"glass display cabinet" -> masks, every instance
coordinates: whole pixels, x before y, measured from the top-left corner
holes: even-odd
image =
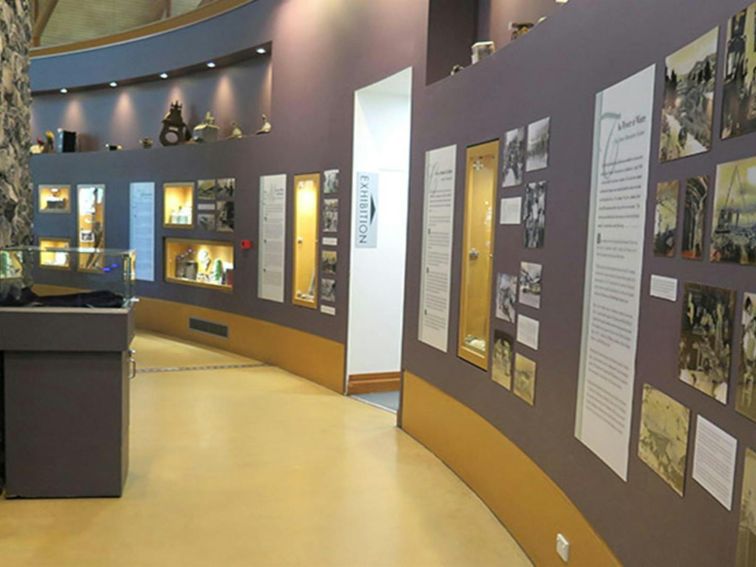
[[[295,200],[293,274],[293,285],[292,300],[294,304],[313,309],[317,308],[318,245],[320,174],[295,175],[294,182]]]
[[[71,203],[70,186],[66,185],[40,185],[38,188],[38,211],[41,213],[47,213],[66,214],[71,212]]]
[[[227,291],[232,291],[234,276],[234,246],[231,242],[170,238],[165,238],[165,278],[166,282]]]
[[[497,183],[499,140],[467,148],[467,155],[461,291],[458,353],[459,357],[483,369],[488,370],[490,346],[490,322],[492,287],[493,246],[494,242],[493,220]]]
[[[70,255],[70,240],[62,238],[41,237],[39,240],[39,248],[43,250],[39,253],[39,266],[43,268],[63,269],[67,270],[71,268]]]
[[[194,183],[186,182],[188,183],[166,183],[163,188],[163,194],[164,214],[163,224],[165,228],[179,228],[190,229],[194,227]]]
[[[99,272],[107,265],[100,251],[105,247],[105,185],[78,185],[78,247],[82,250],[78,256],[78,270],[83,271]]]

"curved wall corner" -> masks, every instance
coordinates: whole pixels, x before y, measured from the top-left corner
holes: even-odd
[[[537,567],[562,567],[564,563],[555,551],[556,536],[560,532],[570,543],[570,564],[584,566],[619,567],[621,563],[575,505],[543,470],[501,432],[472,410],[420,377],[405,370],[403,376],[401,421],[403,430],[429,449],[454,471],[483,501],[503,523]]]

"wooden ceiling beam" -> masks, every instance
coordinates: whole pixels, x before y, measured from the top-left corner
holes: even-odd
[[[50,19],[58,4],[59,0],[48,0],[40,12],[38,2],[35,2],[36,12],[36,17],[33,25],[32,34],[32,45],[35,47],[40,45],[42,35]]]

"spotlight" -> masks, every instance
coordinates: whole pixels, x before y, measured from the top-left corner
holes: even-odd
[[[166,79],[168,78],[168,74],[164,72],[159,75],[161,79]]]
[[[61,88],[60,91],[61,94],[66,94],[68,93],[68,89],[66,88]]]
[[[109,86],[112,88],[116,88],[118,85],[118,83],[114,81],[113,81],[109,83]]]
[[[207,67],[212,69],[216,67],[216,63],[211,61],[207,63]]]
[[[261,55],[266,54],[267,52],[266,48],[260,47],[256,49],[256,52]]]

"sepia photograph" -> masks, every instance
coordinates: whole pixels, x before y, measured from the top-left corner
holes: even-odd
[[[502,179],[502,188],[513,187],[522,184],[525,165],[525,127],[507,131],[505,138],[503,154]]]
[[[710,181],[708,176],[691,177],[686,181],[682,234],[682,257],[691,260],[701,260],[703,256],[705,221]]]
[[[198,225],[200,229],[208,231],[216,231],[216,216],[214,211],[209,213],[200,211],[198,211]]]
[[[337,251],[324,250],[321,254],[321,274],[324,276],[335,276],[337,271]]]
[[[756,452],[746,447],[741,496],[741,504],[738,531],[735,567],[754,567],[756,563]]]
[[[659,390],[645,383],[643,390],[638,451],[638,457],[666,482],[678,495],[683,496],[685,483],[690,417],[690,410]]]
[[[545,209],[547,182],[543,181],[535,183],[529,183],[526,188],[523,206],[524,244],[525,248],[541,248],[544,246],[545,232]]]
[[[657,187],[655,209],[654,254],[658,256],[671,257],[675,255],[677,236],[677,225],[679,192],[680,184],[678,180],[659,183]]]
[[[233,201],[217,201],[216,230],[220,232],[233,232],[234,226],[235,207]]]
[[[528,126],[527,137],[527,146],[526,169],[527,172],[536,171],[548,167],[549,157],[550,133],[550,118],[546,118],[539,121],[532,123]]]
[[[521,266],[519,283],[520,287],[520,293],[519,297],[520,303],[536,309],[540,308],[542,287],[542,265],[534,263],[522,262]]]
[[[338,218],[339,214],[338,209],[339,200],[334,198],[332,199],[324,199],[323,204],[323,232],[331,232],[333,233],[338,232]]]
[[[754,384],[756,380],[756,293],[745,293],[741,322],[742,326],[740,349],[740,362],[738,370],[736,386],[736,410],[743,415],[756,422],[756,400],[754,400]]]
[[[513,387],[513,393],[527,403],[532,406],[534,405],[535,393],[536,369],[536,363],[532,360],[518,353],[515,358],[515,369]]]
[[[666,162],[706,152],[711,148],[719,28],[714,29],[666,58],[666,62],[660,150],[660,161]]]
[[[220,200],[233,200],[235,195],[236,178],[224,178],[222,179],[218,179],[216,183],[216,198]]]
[[[756,157],[719,165],[717,169],[710,257],[712,262],[734,263],[743,265],[756,266]]]
[[[324,180],[323,191],[326,195],[330,194],[334,194],[338,193],[339,189],[339,170],[334,169],[332,170],[328,170],[324,172]]]
[[[735,306],[735,292],[729,290],[690,283],[686,283],[683,301],[682,329],[680,343],[679,376],[681,380],[723,404],[727,404],[728,384],[732,353],[732,340]]]
[[[512,376],[514,359],[513,346],[513,339],[510,335],[498,330],[494,330],[494,342],[492,372],[492,380],[510,391],[512,387]]]
[[[205,179],[203,180],[198,180],[198,200],[215,200],[217,193],[216,179]]]
[[[321,300],[325,302],[332,303],[336,303],[336,280],[327,278],[321,278]]]
[[[722,140],[756,132],[756,2],[729,19],[727,33],[723,97]]]
[[[499,273],[497,277],[496,302],[496,317],[510,323],[514,323],[516,314],[515,307],[517,292],[517,286],[518,280],[517,275],[511,274]]]

